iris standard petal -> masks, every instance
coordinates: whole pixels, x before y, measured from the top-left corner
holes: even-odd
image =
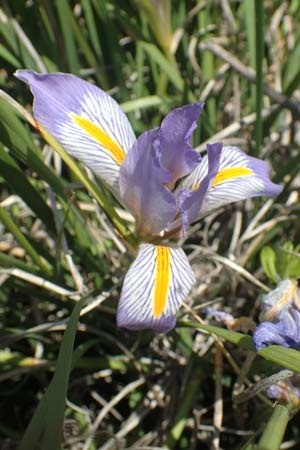
[[[93,85],[73,75],[60,73],[52,74],[40,74],[27,70],[18,70],[16,74],[17,78],[28,83],[34,96],[34,114],[37,121],[52,134],[57,141],[65,148],[68,153],[77,158],[88,167],[102,180],[118,192],[118,184],[119,168],[122,163],[126,153],[135,141],[135,137],[130,124],[124,113],[116,102],[105,92]]]
[[[170,173],[161,167],[154,148],[153,143],[156,137],[157,130],[151,130],[142,134],[137,140],[127,154],[120,169],[120,190],[122,200],[135,217],[137,221],[137,231],[139,235],[144,237],[158,234],[167,227],[168,223],[173,219],[176,213],[176,201],[172,192],[164,185],[170,181],[171,177]]]
[[[142,244],[139,250],[137,257],[129,269],[125,277],[118,308],[117,320],[118,326],[134,330],[147,329],[152,329],[157,332],[167,332],[175,326],[176,320],[175,315],[184,300],[188,294],[195,281],[195,277],[188,261],[187,257],[182,249],[163,246],[155,246],[151,244]]]
[[[222,143],[217,143],[213,144],[207,144],[207,157],[206,168],[201,184],[195,185],[191,191],[188,184],[184,182],[178,187],[178,201],[182,224],[183,231],[185,232],[190,224],[198,218],[202,205],[205,200],[208,191],[219,170],[220,159],[223,145]]]
[[[155,146],[161,165],[171,173],[172,177],[170,184],[171,189],[178,179],[190,173],[200,160],[200,155],[191,147],[191,140],[192,134],[197,126],[197,121],[205,103],[196,103],[183,106],[172,110],[163,120],[157,134],[157,138],[155,141]]]
[[[266,162],[249,156],[236,147],[224,146],[222,150],[219,169],[208,190],[202,205],[201,211],[198,218],[202,217],[211,211],[226,204],[252,197],[261,196],[276,196],[281,192],[282,187],[271,182],[269,177],[270,167]],[[205,156],[200,163],[186,180],[181,184],[192,190],[199,188],[204,181],[207,172],[208,160]]]

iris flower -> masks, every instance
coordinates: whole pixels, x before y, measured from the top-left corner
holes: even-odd
[[[128,120],[118,104],[107,94],[97,87],[70,74],[38,74],[28,70],[18,70],[15,76],[28,83],[34,96],[34,118],[64,147],[66,151],[92,170],[110,189],[121,203],[127,207],[136,220],[136,231],[140,244],[136,258],[125,276],[118,307],[117,320],[118,326],[130,329],[152,329],[157,332],[167,332],[176,325],[176,313],[196,280],[185,252],[174,243],[174,239],[185,234],[189,225],[218,207],[231,202],[262,195],[276,196],[282,189],[269,180],[269,166],[264,162],[247,155],[238,148],[216,143],[207,146],[207,155],[202,158],[191,146],[191,138],[204,103],[190,104],[174,109],[165,117],[160,126],[145,132],[136,138]]]
[[[300,312],[296,306],[292,304],[281,319],[276,323],[266,321],[261,323],[254,332],[253,338],[257,351],[269,345],[274,345],[274,344],[295,349],[300,349]]]
[[[280,282],[276,288],[262,298],[262,318],[265,319],[255,330],[253,334],[253,339],[257,350],[275,344],[300,350],[300,291],[297,285],[297,281],[288,279]]]

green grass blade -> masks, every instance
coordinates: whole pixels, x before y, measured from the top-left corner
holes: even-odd
[[[36,216],[42,220],[45,225],[50,231],[52,233],[56,232],[55,224],[53,219],[52,212],[41,196],[38,190],[35,189],[25,176],[14,160],[11,157],[5,150],[0,143],[0,173],[5,179],[7,184],[17,195],[21,197],[36,215]]]
[[[259,442],[258,446],[258,450],[279,450],[284,437],[285,431],[288,423],[289,417],[289,410],[284,406],[279,404],[275,406],[272,416],[269,421]]]
[[[155,62],[159,67],[162,73],[165,73],[170,82],[179,90],[177,91],[183,92],[184,86],[184,82],[176,66],[168,61],[168,60],[158,48],[154,44],[143,42],[138,43],[142,49],[147,53],[149,58]]]
[[[243,15],[243,20],[245,24],[246,38],[247,40],[248,54],[250,66],[255,70],[256,64],[256,45],[255,38],[256,40],[255,31],[255,15],[254,0],[245,0],[241,3],[241,7]],[[250,88],[251,92],[251,98],[249,102],[250,107],[249,109],[253,111],[255,107],[256,103],[256,87],[253,83]]]
[[[38,269],[34,266],[31,265],[26,262],[25,262],[18,258],[16,258],[10,255],[5,254],[7,253],[0,252],[0,266],[7,268],[18,268],[31,273],[38,273]]]
[[[7,62],[15,68],[21,68],[22,66],[21,62],[1,43],[0,44],[0,58]]]
[[[124,112],[128,113],[134,111],[138,109],[146,109],[152,107],[157,107],[163,104],[164,100],[160,97],[155,95],[151,96],[150,96],[139,98],[138,99],[125,102],[120,105],[124,111]]]
[[[72,28],[72,12],[68,3],[66,0],[56,0],[55,3],[57,12],[59,19],[63,37],[65,47],[66,57],[68,62],[69,68],[71,72],[78,75],[80,69],[80,65],[75,38]]]
[[[71,368],[74,343],[80,312],[86,301],[87,297],[82,297],[75,307],[69,320],[61,345],[57,361],[55,373],[46,392],[40,402],[33,416],[22,440],[19,450],[27,450],[31,449],[42,450],[61,450],[62,435],[64,419],[65,405]]]
[[[258,351],[257,354],[265,359],[295,372],[300,371],[300,352],[296,350],[276,345],[272,345]],[[252,338],[248,335],[230,330],[211,325],[202,324],[180,321],[177,326],[185,326],[200,329],[216,335],[249,351],[255,351],[255,347]]]
[[[263,68],[264,46],[264,2],[260,0],[255,0],[255,13],[256,21],[255,25],[256,49],[256,120],[255,125],[256,147],[256,154],[259,155],[263,141],[263,120],[262,116],[263,102]]]
[[[20,230],[19,228],[11,218],[4,208],[0,206],[0,219],[3,223],[7,229],[7,230],[11,232],[17,241],[24,249],[27,253],[42,271],[49,276],[52,272],[49,265],[43,261],[38,253],[37,253],[28,240]]]
[[[186,421],[192,408],[200,389],[200,387],[204,377],[204,374],[202,370],[196,370],[185,391],[182,402],[181,402],[177,413],[174,421],[174,425],[171,430],[166,443],[167,448],[171,450],[175,447],[179,440],[182,434],[186,424]]]

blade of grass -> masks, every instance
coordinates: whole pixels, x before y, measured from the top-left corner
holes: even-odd
[[[57,12],[59,19],[63,37],[65,48],[65,52],[69,67],[70,71],[75,74],[79,75],[80,65],[74,33],[72,31],[72,12],[68,3],[66,0],[56,0],[55,3]]]
[[[200,386],[205,376],[204,372],[201,370],[197,370],[189,381],[185,392],[174,421],[174,424],[167,439],[166,443],[167,449],[171,450],[175,447],[179,440],[184,430],[186,423],[188,417],[191,409],[196,399],[197,393],[199,392]]]
[[[241,7],[243,14],[243,19],[245,23],[245,27],[247,42],[249,62],[251,66],[254,70],[256,66],[256,62],[255,29],[255,9],[253,4],[254,0],[245,0],[241,3]],[[256,103],[256,87],[254,83],[250,88],[251,92],[251,99],[249,99],[249,105],[250,107],[248,113],[254,110]]]
[[[35,274],[39,271],[38,270],[37,268],[33,266],[28,264],[29,263],[22,260],[6,254],[2,252],[0,252],[0,266],[10,268],[18,268],[31,273]]]
[[[255,34],[256,56],[256,119],[255,126],[256,146],[256,150],[255,154],[259,155],[263,141],[263,120],[262,116],[263,102],[263,68],[264,46],[264,2],[260,0],[255,0]]]
[[[125,102],[120,105],[124,111],[124,112],[128,113],[132,111],[136,111],[138,109],[146,109],[152,107],[156,107],[161,105],[165,102],[164,101],[161,97],[155,95],[139,98],[138,99]]]
[[[62,437],[64,420],[65,405],[72,362],[74,343],[78,321],[80,316],[80,312],[88,297],[82,297],[75,307],[69,320],[61,345],[57,361],[55,373],[31,420],[20,445],[19,450],[26,450],[30,449],[43,450],[61,450]]]
[[[144,42],[140,42],[139,44],[142,49],[147,53],[149,58],[156,62],[162,72],[166,74],[171,83],[181,92],[183,92],[184,86],[184,82],[180,75],[180,74],[176,66],[168,61],[168,60],[158,48],[154,45],[150,43]]]
[[[24,249],[31,258],[37,265],[41,270],[44,273],[49,276],[53,273],[49,265],[43,261],[38,253],[37,253],[28,240],[20,230],[19,228],[10,217],[4,208],[0,206],[0,219],[8,230],[11,232],[17,241]]]
[[[284,437],[285,432],[288,422],[289,416],[289,412],[287,408],[283,405],[277,404],[274,409],[273,413],[258,444],[258,450],[279,450]]]
[[[55,233],[56,230],[51,210],[44,201],[38,190],[34,188],[32,184],[28,180],[11,156],[6,152],[0,142],[0,173],[5,179],[7,184],[19,197],[23,199],[26,203],[36,215],[36,216],[42,220],[46,227],[51,233]]]
[[[300,352],[296,350],[276,345],[272,345],[258,351],[257,354],[265,359],[273,362],[281,366],[296,372],[300,370]],[[200,329],[216,335],[249,351],[255,351],[255,347],[253,342],[251,336],[238,332],[221,328],[216,326],[204,324],[182,321],[178,321],[178,326],[185,326]]]

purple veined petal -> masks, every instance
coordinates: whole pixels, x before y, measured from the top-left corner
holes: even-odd
[[[153,144],[158,130],[151,130],[142,134],[136,141],[127,154],[120,169],[120,190],[122,200],[135,217],[137,221],[137,231],[139,235],[144,237],[158,234],[165,229],[170,221],[175,217],[177,209],[174,194],[164,185],[170,181],[171,177],[170,173],[160,166]]]
[[[300,348],[300,313],[298,309],[293,304],[282,318],[278,325],[280,325],[283,331],[287,337],[291,342],[294,348]]]
[[[296,306],[292,304],[279,322],[276,323],[266,322],[261,323],[256,329],[253,335],[254,342],[258,350],[268,345],[276,344],[296,349],[300,349],[300,313]]]
[[[171,173],[172,177],[170,184],[171,189],[178,179],[190,173],[201,159],[200,155],[192,148],[191,143],[192,134],[197,126],[197,121],[205,103],[196,103],[173,109],[163,120],[159,129],[155,142],[155,146],[161,165]]]
[[[217,143],[213,144],[207,144],[207,155],[206,170],[201,183],[194,186],[193,190],[189,189],[187,184],[183,183],[179,186],[178,193],[178,200],[183,232],[185,233],[189,225],[198,218],[202,205],[206,198],[209,189],[219,170],[220,158],[223,145],[222,143]],[[202,167],[202,162],[200,162],[200,166]]]
[[[135,330],[150,329],[160,333],[164,333],[174,328],[176,321],[176,313],[187,296],[191,288],[195,281],[195,277],[184,251],[180,248],[175,248],[164,246],[155,246],[151,244],[142,244],[139,249],[137,257],[130,267],[125,277],[118,308],[117,319],[117,323],[119,327]]]
[[[257,350],[259,350],[267,346],[272,345],[281,345],[289,348],[289,345],[285,335],[281,333],[283,332],[281,328],[280,323],[263,322],[256,328],[253,334],[253,340]]]
[[[220,168],[208,191],[202,206],[201,212],[198,217],[199,218],[204,216],[213,210],[229,203],[257,196],[276,196],[281,192],[282,187],[271,182],[269,177],[270,167],[266,162],[249,156],[242,151],[238,147],[225,146],[222,150],[220,161]],[[204,181],[208,163],[207,157],[204,157],[200,163],[189,176],[183,181],[182,185],[192,190],[200,186]]]
[[[118,194],[119,190],[118,182],[119,170],[126,153],[135,141],[135,137],[129,121],[115,100],[99,88],[73,75],[60,73],[52,74],[38,74],[29,70],[18,70],[15,76],[28,84],[34,96],[34,103],[33,107],[35,118],[65,149],[71,155],[75,157],[88,167],[102,180]]]
[[[232,314],[222,311],[215,310],[214,308],[210,307],[206,307],[204,311],[207,315],[211,316],[218,322],[224,323],[227,326],[232,326],[234,323],[236,319],[234,318]]]

